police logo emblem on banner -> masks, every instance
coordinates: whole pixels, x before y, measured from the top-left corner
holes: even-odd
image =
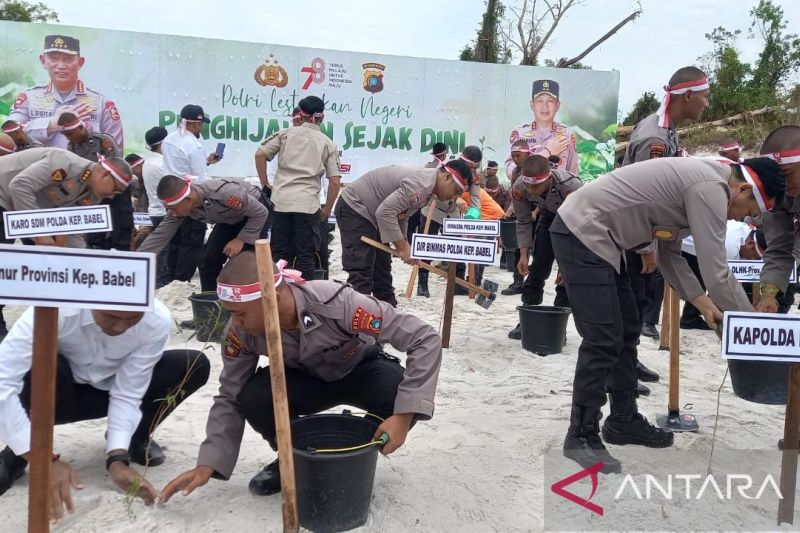
[[[257,83],[262,86],[272,86],[280,88],[285,87],[288,82],[288,76],[287,72],[278,62],[274,55],[270,54],[268,58],[264,60],[264,64],[257,67],[254,73],[254,78]]]
[[[363,88],[368,92],[373,93],[377,93],[382,91],[384,87],[383,80],[383,73],[385,66],[378,63],[370,62],[362,65],[364,72]]]

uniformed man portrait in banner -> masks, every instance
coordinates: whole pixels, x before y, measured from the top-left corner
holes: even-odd
[[[70,112],[76,115],[87,127],[95,132],[109,134],[119,147],[123,148],[123,128],[121,118],[115,104],[100,93],[87,88],[78,76],[85,62],[85,58],[80,55],[80,43],[78,39],[64,35],[46,35],[44,42],[44,48],[38,59],[42,66],[48,73],[49,83],[35,86],[20,93],[15,100],[9,119],[26,125],[28,135],[35,140],[52,147],[67,148],[68,140],[62,133],[58,121],[62,113]]]
[[[559,85],[555,80],[535,80],[532,84],[532,98],[530,104],[534,117],[534,121],[519,126],[512,131],[510,137],[510,146],[519,140],[527,141],[532,155],[541,155],[546,158],[559,157],[558,168],[569,172],[578,173],[579,164],[577,150],[577,140],[575,135],[569,127],[556,121],[556,116],[560,108]]]

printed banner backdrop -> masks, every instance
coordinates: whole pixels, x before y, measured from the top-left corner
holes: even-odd
[[[253,153],[260,141],[280,129],[292,126],[288,115],[303,96],[316,94],[325,100],[326,112],[322,130],[340,146],[344,181],[351,181],[370,169],[391,164],[424,165],[434,142],[443,141],[454,154],[470,143],[484,148],[484,160],[498,160],[503,174],[503,162],[509,155],[511,129],[532,122],[531,83],[540,78],[559,82],[561,107],[555,119],[576,133],[581,176],[587,181],[613,167],[618,98],[619,72],[500,65],[382,55],[53,25],[0,22],[0,34],[5,50],[0,73],[0,119],[10,116],[21,92],[37,85],[46,86],[50,80],[40,61],[45,35],[57,34],[78,38],[85,62],[78,75],[87,88],[114,102],[124,129],[124,150],[145,155],[144,131],[158,124],[171,131],[177,127],[179,110],[187,103],[201,104],[212,121],[202,137],[209,154],[219,142],[227,143],[224,160],[209,169],[214,176],[255,176]]]

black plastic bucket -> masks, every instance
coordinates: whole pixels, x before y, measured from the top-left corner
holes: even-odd
[[[221,342],[223,331],[230,317],[228,311],[223,308],[219,302],[216,292],[210,291],[192,294],[189,298],[191,302],[196,329],[196,339],[202,342]]]
[[[364,525],[368,517],[379,447],[374,445],[351,451],[327,453],[312,451],[318,449],[335,449],[359,446],[371,442],[378,425],[377,421],[347,414],[324,414],[301,417],[291,423],[298,510],[300,525],[315,532],[333,532],[344,531]]]
[[[571,309],[566,307],[544,306],[525,306],[518,306],[522,347],[526,350],[544,356],[561,352],[565,342],[566,329]]]
[[[736,360],[732,359],[728,361],[732,385],[734,393],[741,398],[748,401],[761,404],[777,405],[786,403],[789,374],[791,363],[781,362]]]

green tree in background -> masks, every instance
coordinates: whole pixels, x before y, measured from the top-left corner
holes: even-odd
[[[59,21],[58,14],[42,2],[32,3],[34,2],[7,0],[0,0],[0,20],[5,20],[21,22],[40,22],[42,23]]]
[[[660,104],[659,100],[655,96],[655,92],[645,92],[637,101],[634,105],[633,109],[623,121],[623,125],[630,126],[637,124],[641,120],[657,111]]]
[[[485,0],[486,9],[479,27],[476,39],[462,49],[459,59],[463,61],[470,61],[490,63],[508,63],[511,58],[511,52],[505,40],[501,41],[498,26],[504,15],[505,9],[504,5],[499,0]]]
[[[751,65],[742,61],[736,43],[741,34],[741,30],[732,31],[719,26],[705,36],[712,44],[712,50],[698,59],[710,77],[711,89],[710,105],[704,114],[705,120],[715,120],[746,111],[779,104],[784,100],[787,93],[786,83],[800,65],[800,37],[785,32],[788,25],[782,9],[770,0],[760,0],[757,6],[750,11],[751,18],[750,37],[763,39],[763,47],[755,63]]]

